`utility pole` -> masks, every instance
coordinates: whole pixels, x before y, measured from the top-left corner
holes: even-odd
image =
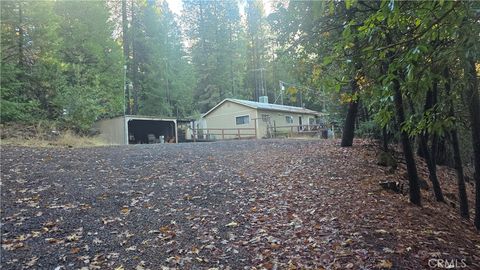
[[[285,104],[284,103],[283,95],[284,95],[285,86],[284,86],[282,81],[279,81],[280,89],[280,95],[281,101],[281,105]]]
[[[267,95],[266,92],[266,83],[263,74],[263,70],[264,72],[265,68],[257,68],[259,69],[255,69],[249,70],[254,72],[255,84],[255,93],[256,93],[255,97],[257,100],[255,101],[258,101],[259,97]],[[260,71],[260,82],[258,82],[257,77],[257,72]]]
[[[165,73],[166,89],[166,96],[167,102],[170,106],[171,105],[170,96],[169,88],[168,77],[168,71],[167,58],[163,58],[163,59],[165,63]]]
[[[127,79],[126,81],[127,75],[126,77],[127,69],[127,65],[124,65],[124,76],[123,80],[124,90],[123,107],[123,115],[125,118],[126,112],[126,100],[128,95],[127,88]]]
[[[126,101],[128,93],[127,84],[127,66],[125,63],[123,67],[124,69],[124,73],[123,84],[124,88],[123,103],[123,117],[124,133],[123,131],[125,138],[124,136],[124,141],[128,146],[129,141],[129,137],[127,125],[126,112]]]
[[[130,113],[130,99],[129,90],[126,79],[126,74],[129,66],[130,50],[130,42],[129,44],[130,39],[128,37],[128,27],[127,4],[127,0],[122,0],[122,33],[123,57],[125,62],[124,67],[124,103],[124,115],[128,113],[129,115]],[[128,100],[128,108],[127,110],[126,104]]]

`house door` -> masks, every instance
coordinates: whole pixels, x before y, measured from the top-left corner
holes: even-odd
[[[299,116],[299,131],[303,131],[302,122],[302,118],[303,117]]]

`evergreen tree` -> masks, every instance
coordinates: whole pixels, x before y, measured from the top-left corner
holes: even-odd
[[[146,57],[142,61],[142,72],[141,85],[142,93],[140,101],[140,110],[141,114],[152,115],[160,115],[186,117],[193,113],[192,107],[193,99],[194,75],[186,58],[187,56],[183,47],[182,35],[174,14],[170,10],[166,1],[159,5],[157,5],[152,1],[145,7],[143,16],[145,33],[144,40],[144,53]]]
[[[62,73],[65,79],[65,84],[55,101],[62,110],[63,116],[70,126],[82,130],[88,129],[97,118],[121,114],[123,100],[122,75],[123,71],[121,52],[121,47],[110,37],[114,27],[108,22],[109,14],[104,1],[96,1],[86,5],[82,2],[68,1],[58,1],[56,5],[56,12],[61,20],[59,32],[63,40],[59,53],[62,64]]]
[[[187,37],[191,45],[190,51],[197,78],[195,97],[198,102],[198,107],[200,111],[205,112],[224,98],[240,95],[239,90],[243,88],[241,78],[243,73],[245,72],[243,62],[245,58],[241,50],[242,39],[241,24],[238,7],[235,1],[185,1],[183,22]]]

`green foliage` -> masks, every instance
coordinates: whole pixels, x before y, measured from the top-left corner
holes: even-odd
[[[87,131],[98,116],[116,114],[120,111],[121,89],[121,69],[122,61],[120,47],[112,38],[113,25],[107,22],[110,14],[104,2],[98,1],[86,5],[80,2],[64,1],[47,1],[26,3],[13,1],[2,7],[2,99],[2,121],[34,122],[43,119],[57,120],[63,122],[66,128],[73,128],[79,131]]]
[[[117,30],[115,9],[106,1],[81,2],[75,1],[39,1],[26,3],[21,1],[9,1],[1,4],[2,58],[1,68],[2,86],[1,96],[2,108],[2,122],[8,121],[33,122],[42,119],[48,119],[60,122],[66,128],[74,129],[79,132],[86,132],[97,119],[122,114],[123,107],[124,60],[119,42],[114,38]],[[175,17],[164,2],[161,7],[153,1],[146,2],[134,0],[129,16],[136,16],[136,31],[132,36],[136,38],[134,61],[140,71],[136,79],[136,89],[141,89],[140,112],[147,114],[170,116],[177,112],[180,117],[194,113],[193,104],[194,73],[185,57],[180,29],[175,22]],[[127,75],[132,82],[131,72]]]
[[[364,121],[360,122],[360,123],[356,130],[355,129],[356,136],[360,137],[369,138],[374,138],[378,139],[381,138],[381,129],[378,124],[375,121],[371,120],[369,121]]]
[[[64,110],[60,121],[67,127],[73,129],[78,132],[83,132],[88,131],[100,114],[102,107],[96,101],[97,99],[95,95],[96,91],[86,86],[77,86],[73,87],[67,87],[61,94],[57,96],[55,101],[59,103]]]
[[[193,94],[195,77],[191,66],[186,59],[187,56],[182,44],[182,38],[179,25],[175,22],[175,16],[169,9],[165,2],[159,7],[153,4],[155,2],[150,2],[146,6],[142,7],[141,12],[137,15],[144,34],[136,37],[139,47],[135,54],[140,61],[137,65],[141,71],[138,84],[141,84],[142,92],[139,103],[140,103],[139,113],[146,115],[154,115],[187,117],[193,113]]]
[[[357,132],[360,136],[379,132],[384,126],[393,138],[398,137],[400,131],[405,131],[411,137],[427,134],[437,134],[442,136],[454,128],[469,126],[467,107],[469,101],[464,92],[468,87],[464,67],[469,65],[467,58],[478,64],[478,31],[478,10],[480,6],[478,2],[429,1],[289,1],[283,4],[279,3],[275,12],[269,16],[269,22],[276,35],[282,54],[290,56],[294,70],[300,73],[296,78],[318,90],[315,94],[318,98],[324,92],[335,98],[330,104],[336,104],[340,101],[361,100],[362,112]],[[399,82],[406,115],[403,122],[399,123],[395,114],[393,81]],[[446,81],[452,81],[451,91],[446,93]],[[466,148],[470,147],[464,138],[468,132],[460,139]],[[447,67],[452,74],[446,78],[443,70]],[[357,85],[359,90],[352,94],[352,85]],[[450,104],[454,104],[454,115],[450,111]]]
[[[191,49],[191,59],[196,76],[195,93],[194,95],[199,111],[204,112],[211,108],[224,98],[245,96],[243,80],[246,72],[245,67],[245,52],[246,45],[244,29],[242,27],[239,9],[236,1],[190,1],[184,1],[184,13],[182,20],[184,28],[187,29],[186,34],[192,45]]]
[[[25,103],[18,103],[2,99],[0,102],[0,118],[2,122],[14,122],[33,123],[37,119],[41,119],[43,111],[39,110],[39,106],[38,102],[32,101]]]

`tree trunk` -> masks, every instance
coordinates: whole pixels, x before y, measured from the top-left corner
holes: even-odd
[[[127,69],[123,71],[127,73],[125,74],[129,74],[129,55],[130,53],[128,39],[128,28],[127,9],[127,5],[126,0],[122,0],[122,25],[123,45],[123,49],[124,63],[126,68]],[[126,78],[125,79],[124,84],[125,94],[124,92],[125,98],[124,96],[125,100],[126,101],[124,105],[125,107],[124,109],[126,114],[130,114],[131,113],[129,104],[130,100],[129,85]]]
[[[387,129],[385,128],[387,127],[383,127],[382,129],[383,145],[383,150],[384,152],[388,152],[389,148],[388,150],[388,142],[389,138]]]
[[[398,71],[393,71],[395,76],[393,80],[394,102],[396,113],[397,125],[400,132],[400,138],[401,142],[407,167],[407,171],[409,183],[409,198],[410,202],[416,205],[421,206],[421,196],[418,175],[414,155],[410,141],[408,133],[400,128],[405,121],[405,116],[402,93],[400,84]],[[394,63],[394,52],[391,51],[387,53],[388,60],[388,64]],[[387,43],[391,44],[392,40],[388,32],[386,36]]]
[[[349,106],[342,134],[341,146],[343,147],[347,147],[352,146],[354,137],[355,123],[355,119],[357,114],[358,108],[358,102],[359,101],[355,100],[349,103]],[[358,85],[356,79],[352,79],[350,83],[352,94],[352,95],[356,93],[358,89]]]
[[[24,19],[23,12],[22,3],[20,0],[18,3],[18,45],[17,43],[18,49],[18,60],[17,65],[20,71],[16,75],[17,80],[23,85],[17,89],[15,99],[17,102],[21,100],[24,92],[22,88],[24,88],[26,79],[25,65],[24,41],[24,32],[23,25]]]
[[[455,127],[451,132],[452,140],[452,145],[454,150],[455,170],[456,168],[458,191],[460,216],[464,218],[469,219],[469,212],[468,201],[465,184],[463,168],[461,159],[460,150],[457,131]]]
[[[480,100],[478,84],[478,80],[475,68],[475,61],[470,58],[466,64],[465,71],[465,75],[467,78],[467,95],[469,102],[469,106],[472,130],[472,141],[474,157],[474,167],[475,171],[474,175],[475,185],[475,216],[474,223],[477,230],[480,230]]]
[[[456,170],[457,176],[458,194],[459,200],[459,204],[460,216],[466,219],[469,219],[469,215],[468,200],[466,191],[464,175],[460,149],[457,131],[455,123],[450,133],[451,134],[453,151],[454,161],[454,166]],[[444,68],[444,77],[446,78],[445,87],[446,96],[450,96],[451,94],[450,76],[448,68]],[[449,114],[451,117],[455,117],[453,100],[451,98],[449,104],[450,110]]]
[[[417,149],[417,156],[421,157],[425,159],[426,159],[425,155],[424,150],[427,146],[428,149],[428,145],[423,143],[425,142],[424,141],[428,142],[428,135],[426,134],[422,134],[417,137],[418,146]]]
[[[135,16],[135,12],[134,1],[132,1],[131,9],[132,17],[132,22],[131,24],[132,28],[131,33],[132,33],[131,37],[132,47],[132,67],[131,69],[132,83],[133,105],[132,103],[131,113],[135,115],[138,114],[139,105],[138,102],[139,92],[138,69],[139,64],[138,53],[138,49],[136,45],[135,35],[137,32],[137,21]]]
[[[418,139],[419,139],[418,144],[417,155],[420,157],[427,159],[426,155],[425,154],[425,149],[428,149],[429,132],[425,131],[424,134],[420,135]],[[433,91],[429,90],[426,95],[424,107],[424,112],[425,112],[433,107],[433,99],[432,92]]]
[[[436,157],[438,141],[438,135],[433,133],[432,140],[432,144],[431,151],[428,150],[428,138],[429,134],[426,132],[422,137],[421,135],[421,140],[420,144],[422,148],[422,152],[424,157],[426,161],[429,172],[429,178],[432,184],[433,189],[436,200],[440,202],[445,202],[444,198],[443,193],[440,186],[436,172]],[[426,100],[424,110],[426,112],[434,107],[437,101],[438,87],[437,82],[433,82],[432,89],[427,92]]]
[[[390,137],[389,138],[389,133],[387,129],[387,125],[386,125],[382,127],[382,132],[383,146],[383,150],[384,152],[388,152],[389,150],[388,145]],[[388,65],[387,61],[382,61],[380,68],[381,74],[386,74],[388,71]]]
[[[342,134],[341,147],[349,147],[353,145],[354,134],[355,128],[355,122],[357,115],[358,110],[359,102],[357,97],[353,97],[354,99],[350,101],[346,118]],[[355,69],[355,74],[353,74],[350,81],[351,95],[353,96],[357,93],[359,88],[356,73],[360,71],[362,67],[362,65],[358,57],[354,57],[353,62]],[[355,36],[353,44],[354,44],[353,53],[355,56],[359,51],[358,40]],[[347,16],[349,20],[353,19],[355,16],[355,9],[352,8],[347,11]],[[352,28],[352,33],[357,32],[355,27]]]
[[[426,136],[421,136],[421,141],[422,151],[426,161],[429,172],[429,178],[432,184],[436,200],[440,202],[445,202],[444,198],[443,193],[440,186],[436,172],[436,165],[433,156],[434,151],[432,151],[432,153],[429,152],[426,139]],[[432,144],[432,148],[434,147]],[[436,136],[435,134],[434,137]]]
[[[19,17],[18,24],[18,65],[22,70],[23,72],[24,58],[24,48],[23,50],[24,44],[24,39],[23,20],[23,15],[22,2],[18,2],[18,13]]]
[[[401,130],[401,124],[405,122],[405,119],[402,94],[398,78],[394,78],[393,80],[394,100],[398,125],[400,129],[402,146],[407,167],[407,171],[409,180],[409,196],[410,202],[416,205],[421,206],[421,195],[420,191],[418,175],[415,161],[409,137],[406,131]],[[389,52],[390,63],[393,62],[393,53]]]

